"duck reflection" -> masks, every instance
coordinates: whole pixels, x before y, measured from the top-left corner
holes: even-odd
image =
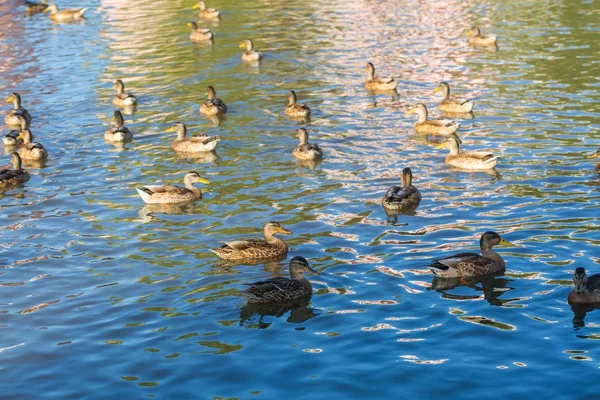
[[[594,304],[572,304],[571,309],[573,312],[573,328],[578,329],[576,328],[581,328],[585,327],[585,318],[588,312],[590,312],[596,309],[600,308],[600,304],[596,303]]]
[[[442,117],[446,118],[455,119],[473,119],[476,117],[475,116],[473,112],[454,112],[442,111],[441,113]]]
[[[281,267],[279,263],[287,258],[287,254],[282,254],[277,256],[269,258],[240,260],[221,260],[217,262],[214,266],[214,268],[229,268],[240,265],[248,265],[253,266],[257,265],[262,264],[265,271],[270,272],[281,272]]]
[[[263,320],[265,316],[271,316],[279,318],[285,315],[289,312],[286,322],[291,323],[302,323],[318,315],[313,308],[308,307],[313,294],[310,294],[302,298],[292,302],[271,304],[248,304],[241,308],[240,313],[240,326],[251,327],[261,329],[266,329],[272,324]],[[258,319],[253,318],[256,314]]]
[[[478,293],[471,295],[462,295],[447,293],[449,291],[461,286],[469,287],[473,289],[477,292],[482,292],[486,301],[492,305],[497,306],[501,306],[514,300],[511,299],[502,300],[498,298],[513,288],[507,286],[510,280],[504,277],[499,278],[502,274],[491,275],[475,277],[444,278],[436,277],[432,280],[430,290],[435,290],[441,293],[443,298],[462,300],[474,300],[479,298],[482,294]]]

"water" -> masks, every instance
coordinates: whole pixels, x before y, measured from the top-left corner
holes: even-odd
[[[466,399],[594,396],[599,354],[598,312],[574,313],[566,301],[573,269],[579,266],[598,273],[600,182],[586,156],[597,148],[600,125],[598,10],[595,2],[569,3],[543,1],[469,2],[263,2],[220,0],[221,23],[202,23],[217,36],[213,48],[189,43],[186,23],[195,19],[191,1],[122,2],[117,0],[62,2],[60,6],[90,6],[85,23],[53,24],[44,14],[28,18],[17,0],[0,3],[0,85],[4,95],[17,90],[34,119],[32,131],[51,153],[46,168],[30,168],[31,181],[0,196],[0,328],[0,377],[3,398],[284,398],[447,398],[448,394]],[[264,265],[223,267],[208,249],[227,239],[256,235],[267,220],[277,220],[292,231],[289,257],[302,254],[322,275],[309,277],[315,289],[310,304],[255,314],[235,292],[246,282],[286,274],[287,260]],[[476,99],[476,119],[460,121],[464,149],[490,149],[501,155],[496,174],[459,172],[442,163],[446,153],[412,132],[413,116],[403,116],[408,106],[422,101],[432,108],[439,99],[432,91],[440,80],[450,81],[454,95]],[[434,257],[465,249],[474,250],[481,232],[494,229],[518,246],[498,250],[507,262],[507,274],[443,290],[429,290],[433,277],[424,266]],[[185,172],[194,169],[211,181],[201,202],[161,213],[144,207],[134,187],[157,182],[180,183]],[[313,110],[309,136],[324,149],[326,160],[314,170],[298,167],[291,156],[298,124],[282,114],[287,92],[293,89]],[[119,78],[141,99],[136,114],[124,117],[135,138],[124,150],[116,149],[101,139],[112,111],[113,81]],[[378,200],[408,165],[424,198],[415,215],[389,222]],[[200,159],[180,158],[169,148],[174,135],[163,131],[181,119],[193,133],[221,134],[217,155]],[[368,94],[362,87],[367,60],[374,63],[380,75],[399,77],[399,96]],[[216,126],[199,115],[198,107],[209,84],[231,109],[225,121]],[[467,47],[464,32],[474,23],[499,36],[499,52]],[[242,64],[238,44],[248,36],[267,57],[258,69]]]

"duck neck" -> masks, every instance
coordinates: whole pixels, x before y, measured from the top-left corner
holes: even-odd
[[[288,96],[288,105],[291,105],[296,103],[297,99],[297,97],[295,93],[294,92],[290,92],[290,94]]]
[[[443,85],[445,86],[442,86],[443,101],[445,101],[449,99],[450,95],[450,90],[449,86]]]
[[[181,141],[185,140],[186,135],[187,131],[187,128],[183,126],[179,127],[178,127],[176,131],[177,133],[177,140]]]
[[[368,68],[368,80],[374,80],[375,75],[375,71],[374,67],[373,67],[369,65]]]
[[[216,94],[213,88],[209,88],[207,91],[207,96],[209,100],[211,100],[215,99],[216,95]]]
[[[502,259],[500,255],[493,251],[491,247],[483,247],[481,248],[482,256],[484,257],[492,260],[503,267],[505,267],[505,263],[503,259]]]
[[[292,280],[301,281],[306,280],[302,272],[298,271],[290,271],[290,276]]]
[[[282,244],[282,242],[285,246],[285,242],[282,240],[274,236],[274,234],[270,232],[264,231],[263,232],[264,239],[269,243],[272,244]]]
[[[16,110],[20,109],[21,107],[21,102],[19,97],[17,96],[12,96],[13,109]]]
[[[193,185],[192,178],[191,176],[186,176],[184,179],[184,184],[185,188],[197,195],[202,193],[201,192],[200,189],[197,188]]]
[[[422,123],[426,122],[428,117],[428,113],[426,109],[421,108],[416,111],[417,115],[419,116],[418,123]]]
[[[33,140],[33,136],[30,130],[28,129],[23,129],[20,134],[22,136],[23,142],[24,144],[28,144],[32,142]]]
[[[22,163],[20,157],[14,156],[11,161],[12,162],[13,168],[14,170],[20,172],[22,169]]]
[[[300,145],[304,145],[308,144],[308,136],[305,132],[301,132],[299,135]]]

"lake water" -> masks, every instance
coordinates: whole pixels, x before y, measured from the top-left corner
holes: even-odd
[[[33,177],[23,187],[0,193],[0,397],[9,399],[66,398],[333,399],[396,398],[594,398],[600,358],[600,312],[574,312],[566,301],[576,266],[600,273],[600,180],[587,156],[600,145],[599,45],[600,15],[597,2],[515,1],[220,1],[208,4],[223,9],[221,23],[200,23],[217,35],[213,47],[190,43],[186,22],[197,20],[192,1],[62,1],[60,7],[89,7],[86,22],[54,25],[45,14],[26,17],[20,1],[8,0],[0,3],[1,98],[16,90],[34,119],[31,130],[51,154],[45,168],[28,167]],[[436,117],[439,98],[433,91],[441,79],[450,82],[454,95],[475,99],[475,119],[460,119],[463,149],[489,149],[501,156],[495,174],[461,172],[443,164],[447,152],[411,130],[415,118],[403,114],[415,102],[425,102]],[[507,274],[454,287],[431,289],[433,275],[425,268],[432,258],[476,248],[481,232],[496,230],[517,246],[497,249],[507,262]],[[287,274],[287,261],[294,255],[304,256],[322,275],[309,277],[315,291],[310,302],[294,309],[254,310],[235,294],[246,282]],[[260,265],[223,266],[208,250],[226,239],[257,236],[264,221],[275,220],[292,231],[288,259]],[[192,169],[211,181],[202,200],[193,205],[156,211],[145,207],[134,188],[156,182],[181,183],[183,174]],[[283,114],[289,89],[314,110],[307,128],[312,142],[322,145],[326,159],[313,170],[298,166],[292,156],[298,124]],[[133,142],[118,150],[102,140],[112,112],[113,83],[119,77],[141,101],[134,115],[125,115],[126,125],[135,133]],[[388,219],[378,201],[408,165],[424,198],[415,214]],[[221,135],[216,154],[199,159],[178,157],[169,146],[175,135],[164,131],[176,121],[185,121],[191,133]],[[366,62],[373,61],[379,74],[399,79],[398,96],[368,93],[363,87]],[[231,110],[219,126],[201,117],[197,109],[209,84]],[[465,32],[474,23],[499,36],[498,52],[467,46]],[[266,56],[259,68],[241,63],[238,44],[249,37]]]

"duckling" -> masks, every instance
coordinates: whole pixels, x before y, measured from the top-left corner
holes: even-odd
[[[68,21],[85,19],[84,14],[87,8],[75,9],[69,9],[59,10],[57,4],[50,4],[43,12],[50,12],[50,18],[55,21]]]
[[[215,116],[221,116],[227,113],[227,107],[225,103],[220,99],[216,98],[216,94],[215,90],[212,86],[208,86],[206,93],[208,100],[204,101],[201,105],[199,110],[201,114],[208,117]]]
[[[17,93],[11,93],[6,99],[7,103],[13,102],[13,109],[8,112],[4,120],[6,125],[13,126],[20,126],[20,122],[17,116],[22,116],[27,121],[27,128],[31,124],[32,118],[28,111],[21,106],[21,96]]]
[[[600,303],[600,274],[595,274],[588,277],[584,268],[579,266],[575,271],[573,276],[574,288],[568,295],[568,302],[571,304],[583,304]]]
[[[104,135],[104,139],[109,142],[127,142],[131,141],[133,136],[131,131],[126,127],[124,125],[124,120],[121,112],[117,110],[118,111],[114,111],[114,115],[113,120],[115,124],[114,126],[106,131]]]
[[[239,46],[240,48],[244,48],[244,46],[246,50],[242,56],[242,60],[251,62],[255,61],[259,61],[263,59],[263,54],[255,50],[254,47],[253,41],[249,39],[245,39]]]
[[[25,9],[27,14],[31,14],[43,12],[48,6],[46,0],[41,0],[41,3],[37,3],[32,1],[25,1]]]
[[[115,96],[112,101],[113,105],[120,107],[128,107],[133,106],[137,104],[137,98],[133,94],[125,92],[125,88],[124,83],[119,78],[115,83],[115,87],[117,91]]]
[[[8,169],[0,169],[0,188],[9,188],[26,182],[29,180],[30,176],[28,172],[22,168],[22,161],[20,157],[17,152],[13,152],[11,156],[11,164],[13,168],[12,170]]]
[[[282,240],[274,236],[277,233],[289,235],[293,232],[286,229],[277,222],[272,221],[263,224],[262,232],[264,239],[253,239],[229,241],[219,248],[210,250],[224,260],[234,260],[238,261],[260,259],[276,257],[287,254],[288,249],[287,244]]]
[[[299,256],[295,256],[290,260],[289,269],[291,279],[283,277],[277,277],[248,284],[250,287],[241,293],[247,299],[248,303],[259,304],[275,303],[293,301],[312,294],[312,287],[309,281],[302,274],[309,271],[318,274],[318,272],[311,268],[305,258]]]
[[[207,7],[205,2],[204,1],[200,1],[191,8],[195,9],[199,9],[199,15],[198,13],[199,18],[207,20],[210,20],[219,19],[220,15],[220,11],[218,9],[208,8]]]
[[[306,118],[310,116],[311,112],[310,108],[306,105],[301,103],[297,103],[297,96],[295,91],[290,91],[288,95],[288,105],[286,106],[285,113],[289,116],[297,118]]]
[[[481,255],[475,253],[467,252],[460,253],[435,260],[430,264],[429,268],[436,276],[447,278],[469,276],[479,276],[505,272],[505,263],[501,256],[493,251],[492,247],[496,245],[512,246],[513,244],[503,239],[495,232],[489,231],[482,234],[480,242]]]
[[[191,29],[189,37],[192,41],[199,42],[212,40],[214,36],[210,29],[205,29],[199,28],[195,22],[191,22],[187,24]]]
[[[390,187],[383,197],[382,200],[382,206],[388,211],[396,212],[409,209],[413,210],[417,208],[422,198],[421,194],[417,188],[412,185],[412,171],[409,167],[403,169],[401,177],[401,182],[402,186],[394,186]]]
[[[446,138],[444,142],[437,146],[436,149],[446,148],[451,151],[445,160],[446,164],[457,167],[470,170],[487,170],[495,168],[498,157],[489,152],[483,151],[459,152],[459,146],[460,148],[459,139],[455,136]]]
[[[589,158],[596,158],[600,157],[600,148],[598,148],[594,153],[586,157]],[[597,163],[594,168],[594,172],[600,174],[600,163]]]
[[[373,64],[369,62],[367,65],[368,77],[366,82],[364,86],[369,90],[373,90],[390,91],[395,90],[397,86],[397,82],[392,78],[385,78],[381,77],[375,78],[375,68]]]
[[[29,129],[24,127],[27,125],[25,119],[19,116],[21,123],[22,129],[19,133],[17,139],[22,139],[23,143],[18,149],[18,153],[21,159],[25,160],[42,161],[47,160],[48,154],[45,148],[39,143],[33,143],[33,135]]]
[[[172,147],[175,151],[184,152],[208,152],[214,150],[220,140],[221,140],[219,136],[208,136],[204,135],[200,136],[195,136],[190,138],[186,138],[187,128],[183,122],[177,122],[172,127],[167,130],[167,132],[177,132],[177,138],[172,143]]]
[[[454,134],[461,125],[451,120],[428,120],[428,112],[427,108],[424,104],[418,103],[406,112],[406,115],[417,114],[419,117],[418,121],[413,125],[416,132],[420,134],[428,134],[444,136],[448,136]]]
[[[300,139],[300,144],[295,148],[293,152],[293,156],[297,159],[303,161],[317,161],[322,159],[323,155],[322,151],[317,144],[312,144],[308,142],[308,131],[304,128],[300,128],[297,132],[296,137]]]
[[[187,202],[202,198],[202,191],[193,186],[193,183],[199,182],[205,184],[211,183],[206,179],[202,178],[197,172],[191,171],[186,174],[184,178],[184,187],[168,185],[155,185],[136,188],[137,192],[145,203],[150,204],[171,204]]]
[[[478,26],[474,26],[468,31],[466,35],[470,37],[468,41],[471,44],[481,46],[495,46],[497,41],[497,35],[492,35],[486,36],[482,35],[480,30]]]
[[[434,91],[435,92],[441,91],[443,95],[443,98],[438,105],[438,107],[442,112],[455,113],[466,113],[471,112],[474,106],[474,102],[470,100],[458,100],[450,98],[450,88],[447,82],[441,82]]]

